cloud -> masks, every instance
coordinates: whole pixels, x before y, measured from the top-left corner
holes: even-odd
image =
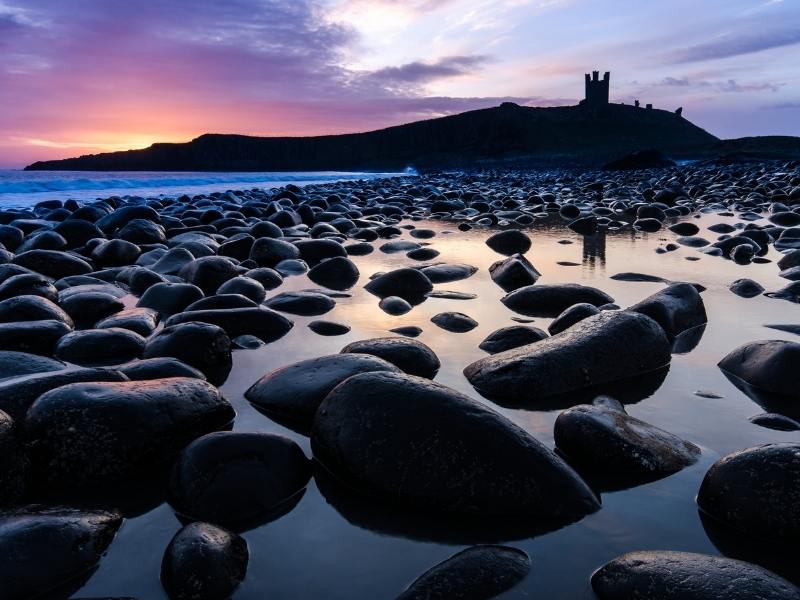
[[[485,55],[472,55],[470,56],[455,56],[445,57],[432,62],[417,61],[398,66],[386,67],[372,72],[367,75],[368,79],[375,82],[380,82],[390,86],[405,83],[417,84],[424,83],[439,79],[465,75],[482,66],[489,59]]]
[[[725,82],[718,85],[717,89],[722,92],[733,92],[737,93],[742,92],[748,92],[767,91],[776,92],[780,89],[781,84],[768,83],[746,84],[739,84],[735,79],[730,79]]]
[[[688,77],[677,78],[671,77],[666,77],[657,85],[672,87],[687,87],[691,85],[689,81]]]
[[[727,33],[709,42],[695,45],[675,52],[666,58],[670,61],[676,63],[687,63],[728,58],[796,44],[800,42],[800,23],[778,29],[774,28],[764,28],[754,21],[751,25],[751,30]]]

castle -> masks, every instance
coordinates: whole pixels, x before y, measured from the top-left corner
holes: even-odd
[[[591,76],[587,73],[585,76],[585,98],[581,103],[591,107],[601,107],[609,104],[609,94],[610,72],[605,72],[602,80],[599,79],[599,71],[593,71]]]

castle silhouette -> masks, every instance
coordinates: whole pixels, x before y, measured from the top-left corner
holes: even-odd
[[[606,71],[601,80],[599,77],[599,71],[594,71],[590,74],[586,72],[585,77],[585,97],[580,103],[580,105],[597,109],[605,107],[609,104],[610,76],[610,72]],[[682,106],[674,111],[677,116],[682,116]],[[653,104],[649,103],[645,105],[645,109],[649,110],[653,108]],[[638,99],[633,103],[636,108],[640,108],[640,103]]]

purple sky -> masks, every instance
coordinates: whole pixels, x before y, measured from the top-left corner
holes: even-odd
[[[0,0],[0,167],[19,167],[34,160],[145,146],[155,141],[184,141],[206,132],[291,135],[361,131],[500,103],[507,99],[532,105],[572,104],[582,97],[583,73],[591,69],[612,70],[612,101],[632,102],[636,98],[670,110],[682,105],[686,117],[720,137],[800,133],[800,2],[793,0],[651,0],[647,2],[599,0]]]

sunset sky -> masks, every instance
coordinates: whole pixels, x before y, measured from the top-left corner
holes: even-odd
[[[264,135],[302,135],[359,131],[497,104],[506,99],[531,105],[575,104],[583,95],[583,73],[593,69],[612,70],[612,101],[632,102],[635,97],[670,111],[681,105],[687,118],[720,137],[772,134],[800,135],[800,0],[649,0],[645,2],[597,0],[0,0],[0,167],[17,168],[35,160],[146,146],[155,141],[186,141],[207,131]]]

